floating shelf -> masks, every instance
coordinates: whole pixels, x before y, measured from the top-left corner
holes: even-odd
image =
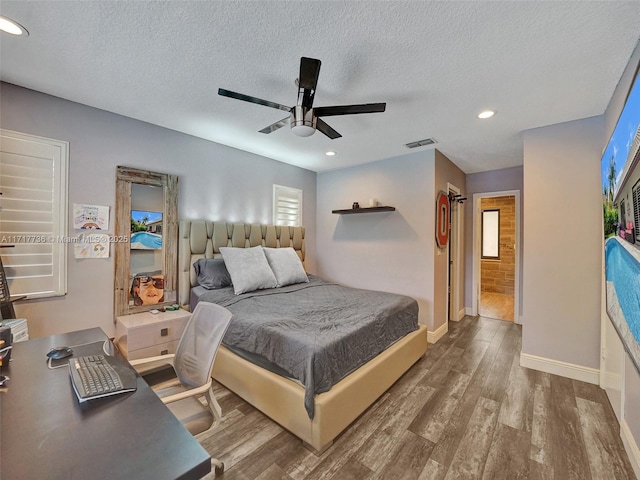
[[[373,207],[350,209],[332,210],[333,214],[357,214],[366,213],[381,212],[385,212],[396,211],[395,207],[387,206],[376,206],[378,207]]]

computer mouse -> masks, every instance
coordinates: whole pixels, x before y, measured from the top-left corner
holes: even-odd
[[[47,354],[48,357],[55,360],[62,359],[72,355],[73,354],[73,350],[71,348],[67,347],[55,347],[50,350]]]

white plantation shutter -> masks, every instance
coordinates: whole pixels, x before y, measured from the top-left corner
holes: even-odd
[[[26,295],[30,298],[64,295],[66,291],[67,215],[67,191],[68,143],[60,141],[2,130],[0,134],[0,238],[0,252],[12,297]]]
[[[273,222],[276,225],[291,226],[302,226],[302,203],[303,191],[299,189],[273,184]]]
[[[635,235],[637,240],[640,238],[640,182],[636,183],[632,189],[633,206],[634,212]]]

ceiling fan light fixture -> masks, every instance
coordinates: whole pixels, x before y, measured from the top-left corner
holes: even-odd
[[[7,17],[0,15],[0,30],[10,34],[19,36],[20,35],[28,36],[29,34],[25,28],[15,21]]]
[[[307,112],[302,106],[295,106],[292,110],[291,129],[294,134],[301,137],[307,137],[313,135],[316,130],[316,118],[313,114],[313,112],[310,108]]]
[[[300,137],[308,137],[314,134],[316,129],[311,126],[302,124],[303,125],[293,125],[292,123],[291,129],[294,134]]]

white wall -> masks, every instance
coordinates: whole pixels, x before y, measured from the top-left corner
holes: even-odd
[[[523,281],[524,285],[522,354],[590,369],[599,369],[602,229],[601,220],[600,159],[604,143],[604,124],[602,116],[539,128],[524,132],[524,189],[527,198],[524,204],[523,229],[526,234],[526,248],[523,253]]]
[[[179,218],[202,218],[242,222],[272,223],[272,187],[274,183],[302,189],[306,232],[307,269],[315,272],[315,218],[316,176],[313,172],[163,128],[5,83],[0,83],[1,128],[70,142],[69,199],[70,210],[74,203],[111,206],[110,233],[114,229],[115,185],[116,166],[121,165],[179,175]],[[16,305],[16,315],[28,317],[30,336],[40,336],[98,326],[110,335],[114,335],[113,316],[114,258],[76,260],[70,248],[68,264],[68,294],[63,297],[23,302]]]
[[[433,330],[434,256],[435,232],[434,151],[428,150],[365,165],[317,174],[317,236],[318,272],[322,277],[355,287],[405,294],[417,299],[420,309],[420,323],[427,325],[429,331]],[[395,206],[396,212],[332,215],[331,210],[349,208],[356,200],[364,207],[372,196],[385,205]]]

